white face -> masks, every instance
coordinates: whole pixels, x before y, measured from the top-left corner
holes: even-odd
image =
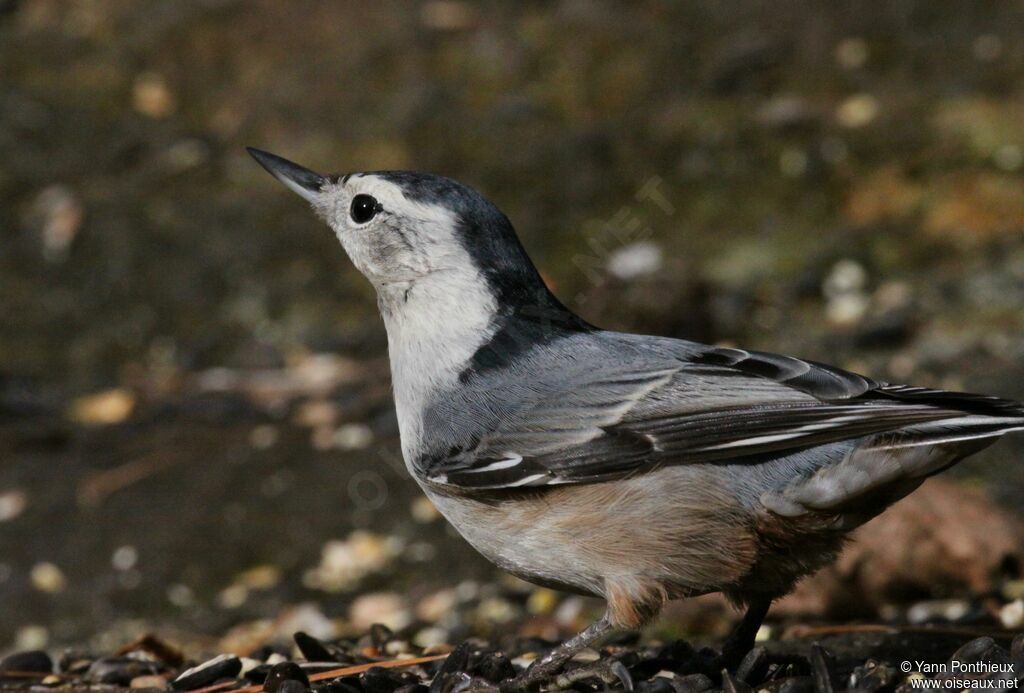
[[[427,204],[408,199],[399,186],[375,174],[353,174],[325,185],[320,192],[305,191],[304,197],[308,199],[319,216],[325,220],[334,231],[354,265],[378,288],[394,284],[408,284],[435,272],[466,269],[467,256],[456,235],[458,220],[451,211],[439,205]]]

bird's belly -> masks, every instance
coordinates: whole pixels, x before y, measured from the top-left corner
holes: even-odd
[[[570,547],[563,546],[557,532],[548,532],[527,521],[530,516],[541,517],[532,507],[533,501],[507,501],[499,507],[464,497],[445,496],[426,490],[428,496],[442,514],[477,551],[494,564],[520,578],[539,585],[587,595],[598,596],[602,594],[602,577],[593,565]]]
[[[495,564],[531,582],[587,594],[606,596],[610,585],[634,582],[658,586],[677,596],[719,590],[737,582],[756,561],[757,546],[751,513],[726,491],[727,486],[705,476],[696,484],[691,469],[676,467],[617,482],[552,487],[528,494],[519,494],[483,501],[461,496],[447,496],[425,487],[428,496],[470,544]]]

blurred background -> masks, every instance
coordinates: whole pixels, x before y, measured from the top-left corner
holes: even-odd
[[[300,629],[327,637],[379,621],[410,630],[419,642],[452,640],[486,622],[565,626],[594,605],[507,581],[447,528],[403,471],[389,391],[385,339],[369,285],[351,268],[326,226],[246,155],[244,145],[256,145],[323,172],[407,168],[439,172],[476,186],[508,214],[546,278],[566,302],[597,325],[793,353],[895,381],[1024,397],[1024,5],[1014,2],[951,4],[915,0],[881,3],[462,2],[287,2],[112,0],[0,0],[0,650],[130,636],[146,628],[245,641]],[[810,583],[781,611],[821,618],[914,618],[914,607],[952,620],[1005,611],[1019,599],[1024,440],[1018,435],[979,455],[895,510],[882,531],[873,523],[839,567]],[[720,628],[687,608],[658,626],[691,632]]]

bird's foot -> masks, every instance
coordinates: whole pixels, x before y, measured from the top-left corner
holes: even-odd
[[[628,669],[620,660],[613,658],[605,658],[597,661],[562,673],[555,677],[552,688],[556,690],[571,688],[577,682],[589,679],[599,679],[604,685],[620,684],[624,691],[634,691],[634,682]]]
[[[501,693],[522,693],[533,690],[554,679],[561,671],[569,659],[556,650],[532,662],[527,669],[514,678],[503,681],[499,685]]]
[[[450,693],[500,693],[502,689],[498,685],[479,676],[475,676],[463,675],[463,679],[452,687]]]
[[[619,660],[612,658],[601,659],[563,672],[567,659],[556,657],[546,657],[537,660],[518,676],[502,682],[498,687],[500,693],[525,693],[543,687],[552,690],[562,690],[570,688],[577,682],[589,679],[597,679],[607,685],[618,683],[627,691],[633,691],[633,680],[628,670]]]

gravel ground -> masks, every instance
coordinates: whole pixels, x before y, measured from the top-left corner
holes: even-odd
[[[0,662],[0,687],[4,690],[107,690],[142,689],[188,691],[242,690],[293,693],[311,690],[333,693],[456,692],[480,683],[499,684],[515,676],[553,643],[536,637],[511,637],[510,646],[499,650],[486,640],[470,639],[453,648],[446,643],[421,648],[410,643],[408,635],[377,624],[359,637],[324,642],[300,630],[290,644],[264,645],[242,656],[228,653],[200,660],[186,660],[179,649],[149,635],[108,654],[98,655],[68,650],[55,660],[42,650],[13,653]],[[1024,680],[1024,634],[995,633],[971,638],[964,629],[920,628],[849,628],[819,628],[803,637],[762,643],[752,650],[735,671],[725,672],[716,663],[716,651],[710,647],[697,648],[686,641],[638,642],[637,634],[624,634],[598,650],[585,650],[550,685],[550,689],[599,690],[609,688],[658,693],[701,691],[891,691],[914,690],[913,680],[927,677],[946,683],[958,679],[957,688],[1015,686]]]
[[[589,622],[597,612],[597,604],[506,578],[495,582],[471,582],[425,595],[409,607],[393,593],[359,592],[348,620],[328,619],[312,603],[287,608],[274,619],[241,623],[214,638],[164,631],[109,632],[81,647],[15,650],[0,661],[0,690],[44,691],[152,689],[202,692],[236,690],[294,693],[311,690],[329,693],[455,693],[508,681],[527,668],[534,659]],[[1024,602],[989,593],[972,599],[918,602],[875,624],[832,625],[773,615],[758,634],[758,644],[734,671],[724,671],[717,655],[722,637],[733,618],[689,624],[690,632],[672,631],[663,621],[643,633],[619,633],[599,648],[583,650],[546,688],[584,691],[618,689],[658,693],[697,691],[882,691],[913,690],[915,679],[929,678],[956,689],[991,686],[1014,687],[1024,680]],[[1021,588],[1019,582],[1009,582],[1002,592]]]

